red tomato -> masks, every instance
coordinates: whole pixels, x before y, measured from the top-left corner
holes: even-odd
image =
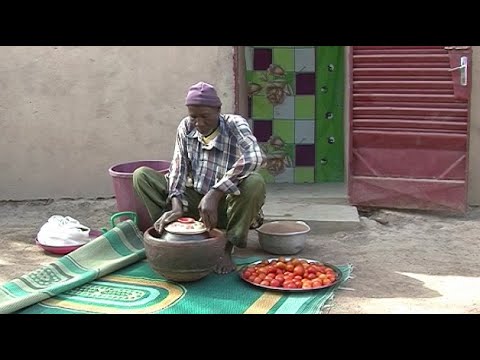
[[[296,288],[296,284],[292,282],[288,283],[285,287],[291,289]]]
[[[257,270],[259,273],[264,273],[266,274],[268,272],[266,268],[264,267],[262,267]]]
[[[314,273],[308,273],[307,278],[310,280],[312,280],[316,278],[316,274]]]
[[[271,286],[276,287],[280,287],[281,283],[279,280],[275,279],[273,279],[270,283]]]
[[[323,284],[324,286],[329,285],[333,282],[332,281],[328,279],[324,279],[323,282]]]
[[[304,267],[302,265],[298,265],[294,267],[293,271],[296,275],[303,276],[304,272],[305,272]]]

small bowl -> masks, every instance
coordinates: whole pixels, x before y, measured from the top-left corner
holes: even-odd
[[[274,221],[272,222],[264,223],[262,226],[256,229],[258,236],[260,245],[263,250],[269,253],[277,255],[291,255],[296,254],[303,250],[306,242],[307,235],[311,229],[304,221]]]
[[[38,239],[36,239],[36,244],[40,247],[45,251],[52,254],[59,255],[65,255],[81,247],[86,244],[77,245],[63,246],[54,246],[44,245],[38,242]],[[92,240],[96,238],[101,235],[102,235],[102,232],[98,230],[90,230],[89,235],[89,236]]]

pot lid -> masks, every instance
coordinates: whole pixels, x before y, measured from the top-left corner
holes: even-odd
[[[203,223],[192,218],[183,217],[172,223],[168,224],[165,228],[166,231],[173,234],[188,235],[201,234],[207,231],[206,227]]]

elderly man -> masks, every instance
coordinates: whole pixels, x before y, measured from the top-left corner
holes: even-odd
[[[249,229],[259,225],[263,222],[262,208],[266,192],[264,179],[256,171],[263,163],[264,159],[260,148],[246,120],[240,116],[221,113],[221,102],[214,87],[206,82],[200,82],[190,87],[188,91],[185,104],[189,115],[182,120],[177,129],[175,147],[168,178],[150,168],[144,167],[137,169],[133,175],[133,183],[135,191],[143,201],[157,230],[161,232],[166,225],[184,216],[201,219],[208,229],[215,228],[226,229],[227,242],[224,255],[215,268],[215,273],[226,274],[236,269],[231,256],[234,246],[245,248]]]

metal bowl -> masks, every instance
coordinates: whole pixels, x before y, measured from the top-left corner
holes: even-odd
[[[304,247],[306,242],[307,236],[311,229],[304,221],[274,221],[272,222],[264,223],[262,226],[256,229],[260,245],[263,250],[269,253],[279,255],[293,255],[299,253]]]
[[[202,240],[210,238],[210,235],[207,229],[203,223],[192,218],[187,217],[183,217],[172,223],[167,225],[160,236],[156,231],[150,233],[160,238],[167,241],[185,241]],[[187,227],[195,224],[196,228],[189,228]]]

